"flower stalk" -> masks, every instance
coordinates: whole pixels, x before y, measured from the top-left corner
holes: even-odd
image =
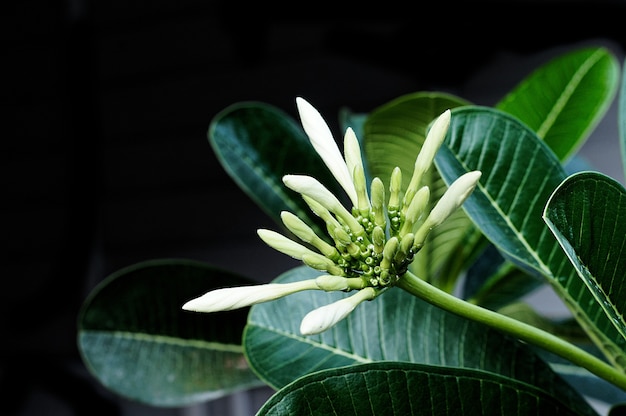
[[[592,373],[610,382],[626,391],[626,374],[613,367],[607,363],[570,343],[552,334],[533,326],[474,304],[467,302],[433,286],[409,271],[397,282],[399,287],[431,304],[457,315],[483,324],[560,356],[586,369]]]

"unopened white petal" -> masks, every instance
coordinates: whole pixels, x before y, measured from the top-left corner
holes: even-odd
[[[454,211],[460,207],[475,188],[481,176],[481,171],[472,171],[466,173],[453,182],[436,204],[424,222],[419,228],[415,234],[415,243],[418,247],[422,245],[430,231],[439,225],[449,217]]]
[[[308,248],[290,239],[277,232],[265,229],[260,229],[256,232],[262,240],[271,247],[280,252],[301,261],[303,256],[307,254],[317,254]]]
[[[481,171],[472,171],[464,174],[455,180],[440,199],[428,216],[428,222],[433,226],[440,224],[456,210],[460,207],[475,188],[481,176]]]
[[[282,284],[276,283],[217,289],[209,292],[202,296],[191,300],[185,303],[182,307],[185,310],[211,313],[209,312],[226,311],[246,307],[258,303],[274,300],[293,293],[304,290],[316,289],[315,279]]]
[[[371,286],[358,291],[357,293],[351,296],[314,310],[308,313],[301,322],[300,331],[303,335],[312,335],[320,333],[332,327],[348,315],[363,301],[372,299],[376,296],[376,292]]]
[[[451,116],[450,110],[446,110],[435,120],[431,128],[427,134],[425,141],[416,160],[415,166],[416,170],[426,171],[430,167],[435,156],[445,138],[450,124]]]
[[[326,209],[342,219],[355,234],[359,235],[363,233],[363,228],[347,209],[341,203],[333,194],[316,179],[312,177],[304,175],[284,175],[283,180],[284,184],[289,188],[316,201]]]
[[[357,202],[356,191],[352,182],[352,178],[345,161],[337,145],[327,124],[321,115],[314,107],[301,97],[296,97],[296,103],[303,127],[313,146],[335,178],[343,188],[355,206]]]

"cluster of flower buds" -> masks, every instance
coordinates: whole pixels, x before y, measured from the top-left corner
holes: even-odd
[[[302,242],[297,242],[279,233],[264,229],[258,230],[258,236],[270,246],[325,274],[315,279],[289,283],[275,283],[244,287],[218,289],[185,303],[183,309],[204,312],[234,309],[272,300],[303,290],[348,291],[356,290],[356,294],[310,312],[302,321],[300,330],[305,335],[319,333],[331,327],[344,318],[362,302],[373,299],[398,282],[406,272],[415,255],[422,247],[430,231],[441,223],[460,207],[476,186],[481,175],[479,171],[468,172],[452,183],[433,208],[429,210],[430,190],[422,181],[446,135],[450,122],[450,110],[446,111],[435,120],[416,159],[412,176],[406,190],[402,193],[402,173],[398,167],[391,172],[387,198],[384,184],[380,178],[373,178],[368,192],[359,142],[353,130],[348,127],[344,137],[344,151],[342,155],[327,124],[317,110],[302,98],[296,98],[297,105],[303,127],[316,151],[347,194],[353,207],[349,210],[323,185],[313,177],[302,175],[287,175],[283,177],[284,184],[301,195],[312,211],[325,222],[330,241],[320,237],[304,221],[287,211],[281,213],[281,218],[286,228]]]

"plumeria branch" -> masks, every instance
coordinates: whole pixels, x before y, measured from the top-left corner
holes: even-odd
[[[304,175],[284,175],[283,180],[284,185],[300,194],[315,214],[324,220],[332,243],[317,235],[312,228],[294,214],[285,211],[280,214],[283,224],[301,243],[270,230],[257,230],[259,237],[272,248],[301,261],[308,266],[328,274],[314,279],[298,282],[218,289],[186,303],[183,308],[187,310],[206,312],[235,309],[273,300],[304,290],[349,291],[358,290],[355,294],[310,312],[302,319],[301,330],[303,334],[317,334],[335,325],[366,300],[372,300],[400,281],[430,232],[463,204],[480,179],[481,173],[477,171],[467,173],[454,181],[429,213],[430,191],[428,186],[421,184],[423,174],[431,168],[434,157],[443,142],[450,123],[450,110],[446,111],[435,120],[415,161],[415,168],[408,187],[402,196],[402,173],[397,167],[392,171],[389,184],[389,198],[386,204],[384,183],[378,178],[373,178],[368,192],[360,144],[352,128],[345,129],[343,156],[322,116],[305,99],[297,98],[296,102],[304,129],[316,151],[348,195],[353,207],[346,208],[318,179]]]

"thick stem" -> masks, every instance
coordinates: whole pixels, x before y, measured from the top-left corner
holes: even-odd
[[[586,369],[592,373],[608,381],[626,391],[626,375],[607,363],[562,339],[538,328],[498,313],[470,303],[458,298],[435,287],[408,271],[399,281],[397,285],[408,292],[432,304],[445,310],[468,319],[479,322],[560,356]]]

